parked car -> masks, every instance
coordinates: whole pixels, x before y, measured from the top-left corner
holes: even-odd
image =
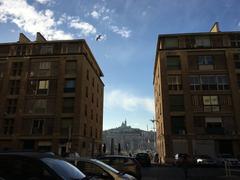
[[[133,176],[137,179],[140,180],[142,176],[141,175],[141,166],[137,160],[135,158],[127,156],[111,155],[106,155],[108,156],[103,156],[98,158],[98,159],[111,166],[118,170],[118,171],[123,172],[124,172]]]
[[[135,180],[137,179],[132,176],[123,172],[121,172],[106,164],[96,159],[79,158],[71,159],[67,158],[69,159],[66,160],[72,163],[81,171],[86,175],[88,179],[92,179],[96,180],[98,179],[121,180]]]
[[[53,155],[49,153],[39,153],[21,152],[16,153],[0,153],[0,179],[7,180],[13,180],[17,179],[26,180],[73,180],[71,179],[80,180],[87,178],[82,172],[72,165],[62,159],[60,159]]]
[[[144,167],[152,166],[151,165],[151,161],[148,153],[137,153],[135,157],[136,160]]]
[[[213,166],[217,165],[217,164],[216,160],[211,157],[207,155],[196,155],[195,157],[194,155],[193,161],[195,165],[209,166]]]
[[[176,155],[175,153],[174,160],[174,165],[178,165],[177,166],[185,164],[185,165],[188,164],[186,165],[191,165],[192,163],[192,159],[191,158],[188,154],[184,153],[177,153]]]
[[[238,159],[234,157],[230,154],[221,154],[217,156],[217,164],[221,166],[224,166],[226,162],[228,166],[232,166],[232,167],[236,166],[240,166],[240,163]]]

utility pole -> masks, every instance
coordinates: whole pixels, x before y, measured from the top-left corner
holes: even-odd
[[[154,150],[156,150],[156,128],[155,123],[158,122],[158,121],[153,118],[154,119],[150,119],[150,120],[153,124],[154,140],[154,144],[153,142]]]

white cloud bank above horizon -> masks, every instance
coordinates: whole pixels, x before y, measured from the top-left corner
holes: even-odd
[[[105,93],[105,99],[104,104],[105,102],[105,107],[110,109],[119,108],[123,109],[127,111],[136,111],[140,109],[147,111],[151,113],[154,113],[154,103],[153,98],[145,97],[139,97],[135,95],[131,94],[121,90],[112,90],[111,92],[107,93]]]
[[[58,25],[64,24],[61,16],[57,21],[54,16],[54,12],[49,9],[39,11],[32,5],[28,4],[26,0],[0,0],[0,23],[8,23],[8,22],[16,24],[19,28],[33,35],[34,35],[38,32],[42,33],[46,39],[52,40],[53,39],[73,39],[74,35],[59,28]],[[67,24],[69,28],[77,29],[81,31],[81,35],[87,36],[90,34],[96,34],[96,28],[92,25],[84,21],[80,21],[80,17],[76,17],[71,19],[71,21]],[[39,0],[38,2],[47,3],[51,1],[45,0]]]

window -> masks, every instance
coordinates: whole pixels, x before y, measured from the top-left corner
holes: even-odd
[[[181,69],[180,57],[178,56],[167,56],[167,69],[170,70],[177,70]]]
[[[75,92],[76,80],[74,79],[66,79],[65,82],[64,88],[64,92]]]
[[[99,93],[99,84],[97,84],[97,93]]]
[[[73,113],[74,111],[74,98],[70,97],[68,98],[64,98],[63,101],[63,108],[62,112],[65,113]]]
[[[236,35],[235,36],[231,36],[231,46],[234,47],[240,47],[240,36]]]
[[[198,56],[198,66],[199,70],[210,70],[214,69],[214,68],[213,64],[214,66],[213,57],[211,56]]]
[[[185,110],[184,105],[184,96],[182,95],[170,95],[169,98],[170,107],[170,111],[183,111]]]
[[[87,110],[87,105],[85,103],[84,113],[87,118],[87,116],[88,112],[87,114],[88,108]]]
[[[240,54],[234,54],[234,58],[235,66],[236,69],[240,69]]]
[[[68,47],[68,53],[78,53],[79,51],[79,44],[75,43],[71,43],[73,44],[68,44],[67,49]]]
[[[32,134],[35,135],[39,135],[43,134],[43,132],[44,120],[42,119],[35,119],[34,121],[33,119],[32,126]]]
[[[96,123],[98,123],[98,114],[96,114]]]
[[[194,116],[193,119],[194,127],[200,128],[204,128],[205,126],[205,120],[203,116]]]
[[[193,90],[228,90],[229,88],[229,81],[227,75],[199,75],[201,76],[194,75],[196,76],[191,76],[189,77],[190,81],[190,89]]]
[[[229,88],[229,81],[227,76],[225,75],[218,75],[217,78],[217,89],[220,90],[228,90]]]
[[[14,119],[4,119],[4,128],[3,126],[4,130],[3,128],[3,134],[6,135],[12,135],[13,133],[13,131]]]
[[[182,135],[186,134],[185,122],[184,118],[185,120],[184,116],[172,116],[171,119],[172,129],[172,133],[175,134],[182,134]]]
[[[92,85],[94,88],[95,84],[95,80],[96,79],[92,78]]]
[[[68,75],[76,75],[77,65],[76,61],[66,61],[65,70],[65,74]]]
[[[89,70],[87,70],[86,73],[86,79],[89,80]]]
[[[39,69],[42,70],[49,70],[51,66],[51,63],[49,62],[40,62],[39,65]]]
[[[51,95],[56,93],[57,85],[56,80],[31,80],[29,81],[28,82],[28,87],[27,91],[29,95]]]
[[[200,90],[200,77],[198,76],[191,76],[189,77],[190,81],[190,89],[193,90]]]
[[[224,130],[222,126],[222,118],[220,117],[205,117],[206,129],[207,133],[210,134],[224,134]]]
[[[10,114],[15,114],[16,113],[17,103],[18,102],[17,99],[8,99],[7,113]]]
[[[52,54],[53,52],[53,46],[46,45],[43,45],[42,47],[41,45],[40,54]]]
[[[173,48],[178,48],[179,47],[179,43],[177,38],[166,38],[164,42],[164,47],[166,48],[170,48],[168,49]]]
[[[92,93],[92,103],[94,103],[94,93]]]
[[[65,118],[61,119],[61,135],[68,136],[70,139],[72,130],[72,125],[73,119],[71,118]]]
[[[77,166],[82,172],[88,176],[94,177],[94,178],[98,179],[102,179],[113,180],[113,177],[108,173],[101,168],[96,165],[95,164],[83,161],[79,161],[77,164]]]
[[[93,120],[93,110],[91,108],[91,120]]]
[[[195,40],[195,46],[198,47],[209,47],[210,45],[210,41],[209,37],[196,37]]]
[[[237,80],[238,88],[240,88],[240,74],[237,74]]]
[[[177,75],[169,75],[168,78],[168,89],[171,90],[182,90],[182,85],[181,76]]]
[[[216,76],[203,75],[201,76],[200,77],[202,88],[202,90],[217,90],[217,83]]]
[[[95,138],[97,138],[98,132],[97,128],[96,130],[95,128]]]
[[[23,62],[13,62],[12,64],[11,75],[14,76],[21,76],[22,70]]]
[[[84,140],[82,143],[82,148],[86,148],[86,142]]]
[[[37,94],[46,95],[48,94],[49,84],[49,80],[39,80],[38,85]]]
[[[93,129],[94,128],[90,127],[90,137],[93,137]]]
[[[86,87],[85,96],[88,97],[88,87]]]
[[[9,93],[12,95],[18,95],[19,94],[20,86],[20,80],[10,80],[9,86],[10,84]]]
[[[47,112],[47,99],[38,99],[34,101],[32,106],[33,108],[33,112],[36,113],[42,114]]]
[[[83,134],[86,138],[87,133],[86,130],[87,132],[87,127],[85,123],[84,126]]]
[[[220,108],[218,100],[218,96],[203,96],[203,102],[204,108],[204,112],[216,112],[220,111]]]

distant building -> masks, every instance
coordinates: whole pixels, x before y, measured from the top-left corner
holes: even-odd
[[[162,161],[171,161],[175,153],[187,153],[191,155],[202,154],[207,154],[213,156],[225,153],[232,154],[236,156],[240,154],[240,57],[240,32],[220,32],[217,22],[213,27],[210,32],[197,33],[169,34],[159,35],[158,38],[154,71],[154,81],[155,103],[156,117],[157,139],[157,148]]]
[[[121,126],[116,128],[103,131],[103,141],[106,145],[106,149],[108,154],[111,153],[111,141],[113,138],[114,144],[114,153],[118,155],[118,144],[120,144],[122,154],[126,154],[133,153],[150,151],[151,152],[155,152],[154,141],[155,143],[155,133],[152,131],[145,131],[140,129],[132,128],[130,127],[132,126],[127,126],[127,121],[123,122]]]
[[[89,156],[93,154],[97,154],[101,149],[102,138],[103,104],[104,85],[101,79],[103,74],[85,40],[70,40],[48,41],[38,32],[36,41],[30,41],[25,35],[21,33],[18,42],[12,43],[0,43],[0,130],[0,150],[38,150],[51,151],[62,155],[68,151],[77,152],[83,156]]]

